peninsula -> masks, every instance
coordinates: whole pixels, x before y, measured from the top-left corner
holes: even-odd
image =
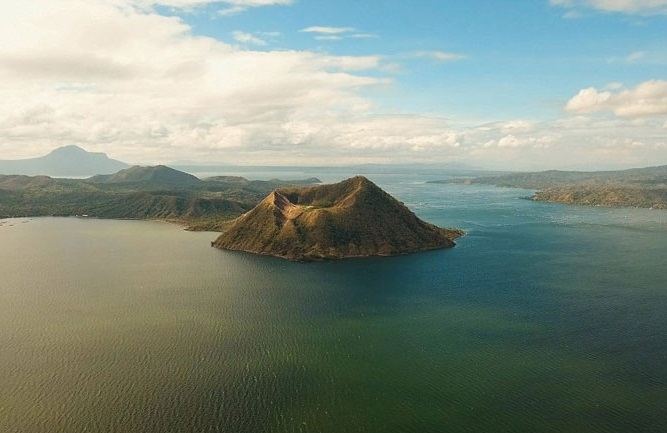
[[[531,200],[576,205],[615,207],[630,207],[660,209],[667,209],[667,165],[614,171],[596,171],[590,172],[549,170],[551,171],[518,173],[437,181],[432,181],[428,183],[448,183],[487,184],[505,187],[531,189],[537,191],[531,196]]]
[[[295,188],[279,188],[272,192],[253,209],[230,222],[224,231],[212,245],[224,249],[237,250],[280,257],[294,261],[328,260],[355,257],[396,255],[455,246],[454,240],[464,234],[461,230],[440,228],[421,220],[405,206],[366,178],[359,176],[334,184]]]

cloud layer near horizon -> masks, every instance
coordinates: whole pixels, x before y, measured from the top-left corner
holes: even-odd
[[[667,14],[667,0],[549,0],[552,5],[570,8],[589,8],[607,12],[611,12],[652,15],[653,14]]]
[[[432,162],[458,160],[484,165],[514,168],[562,166],[569,160],[581,162],[644,164],[657,152],[666,157],[665,81],[649,81],[634,88],[612,92],[584,89],[567,103],[568,116],[549,122],[509,119],[465,125],[431,114],[386,112],[370,95],[401,87],[381,56],[335,56],[320,52],[279,50],[255,51],[194,34],[180,19],[159,15],[150,8],[156,4],[179,8],[198,7],[210,0],[37,0],[13,4],[0,19],[0,151],[17,158],[40,155],[57,146],[75,144],[131,162],[152,163],[182,159],[253,164],[318,164],[372,162]],[[290,4],[290,0],[230,0],[219,3],[224,10]],[[432,52],[428,55],[447,62],[462,59],[465,55]],[[252,44],[246,34],[237,33],[236,37]]]

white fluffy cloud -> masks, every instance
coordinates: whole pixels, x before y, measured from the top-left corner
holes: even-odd
[[[283,163],[316,163],[406,160],[447,160],[465,153],[465,132],[454,130],[442,118],[413,115],[377,114],[377,107],[364,94],[373,89],[394,85],[384,74],[380,56],[336,56],[306,51],[253,51],[192,34],[189,27],[177,18],[158,15],[148,7],[156,2],[145,0],[138,9],[139,0],[37,0],[15,6],[12,14],[0,16],[0,149],[3,156],[25,157],[44,154],[56,146],[75,144],[131,162],[152,163],[183,159],[262,164]],[[247,46],[260,43],[260,37],[240,32],[232,35]],[[159,2],[176,7],[192,7],[205,1],[172,0]],[[355,33],[346,29],[314,28],[316,34]],[[277,2],[225,2],[245,6]]]
[[[667,81],[657,80],[650,80],[640,84],[633,89],[610,91],[600,91],[592,87],[582,90],[575,96],[569,100],[565,108],[569,112],[582,114],[611,111],[618,117],[637,117],[663,115],[667,115]]]
[[[588,89],[571,99],[567,109],[578,115],[547,123],[518,119],[480,125],[452,125],[444,117],[396,113],[375,105],[369,94],[400,89],[387,73],[386,59],[376,56],[339,56],[307,51],[255,51],[193,34],[181,19],[157,15],[151,7],[157,3],[185,9],[212,2],[204,0],[34,0],[6,5],[0,18],[0,158],[34,156],[46,153],[55,147],[73,143],[92,151],[102,151],[127,162],[156,163],[183,159],[254,164],[318,164],[372,162],[432,162],[458,160],[507,168],[566,167],[576,163],[624,160],[637,165],[667,156],[665,133],[666,81],[649,81],[629,90],[618,83],[603,90]],[[290,3],[278,0],[217,2],[223,7],[250,7]],[[260,33],[236,33],[235,38],[248,48],[272,36]],[[313,35],[355,35],[354,28],[314,28]],[[586,115],[605,111],[616,113],[614,118]],[[444,52],[434,57],[452,61],[451,56]]]
[[[183,22],[134,7],[136,0],[44,0],[18,4],[0,18],[0,144],[5,153],[19,157],[43,153],[54,146],[75,143],[94,150],[99,149],[136,161],[186,157],[196,152],[205,158],[228,159],[219,149],[237,149],[248,154],[261,148],[278,149],[302,141],[303,134],[285,126],[325,118],[346,122],[348,117],[369,111],[372,103],[357,95],[361,90],[389,83],[386,78],[365,75],[363,71],[376,69],[381,61],[375,56],[332,56],[304,51],[280,51],[262,52],[240,49],[209,38],[194,36]],[[187,6],[202,2],[180,0],[165,2],[175,6]],[[225,2],[244,6],[274,3],[268,1]],[[240,33],[234,36],[248,44],[260,42]]]

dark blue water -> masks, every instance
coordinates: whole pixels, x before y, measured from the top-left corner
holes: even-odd
[[[460,227],[468,231],[456,248],[398,257],[303,264],[210,248],[214,233],[189,233],[164,223],[67,219],[6,220],[0,224],[0,431],[17,432],[531,432],[664,432],[667,420],[667,213],[661,211],[572,207],[521,200],[529,191],[477,186],[425,184],[426,177],[384,174],[371,178],[424,218],[439,225]]]

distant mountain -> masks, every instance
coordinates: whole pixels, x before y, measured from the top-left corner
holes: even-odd
[[[86,176],[113,173],[128,167],[128,164],[108,158],[105,153],[88,152],[77,146],[71,145],[58,148],[45,156],[35,158],[19,160],[0,160],[0,174],[17,175],[79,176]]]
[[[358,176],[336,184],[296,188],[280,188],[271,193],[252,210],[232,221],[213,245],[219,248],[244,251],[275,256],[297,261],[332,259],[367,256],[386,256],[454,246],[454,239],[464,234],[460,230],[439,228],[421,220],[402,204],[364,177]]]
[[[200,179],[190,174],[162,165],[156,166],[135,166],[121,170],[116,173],[108,175],[99,175],[91,177],[88,181],[96,183],[134,183],[155,184],[176,186],[181,185],[189,186],[200,182]]]

